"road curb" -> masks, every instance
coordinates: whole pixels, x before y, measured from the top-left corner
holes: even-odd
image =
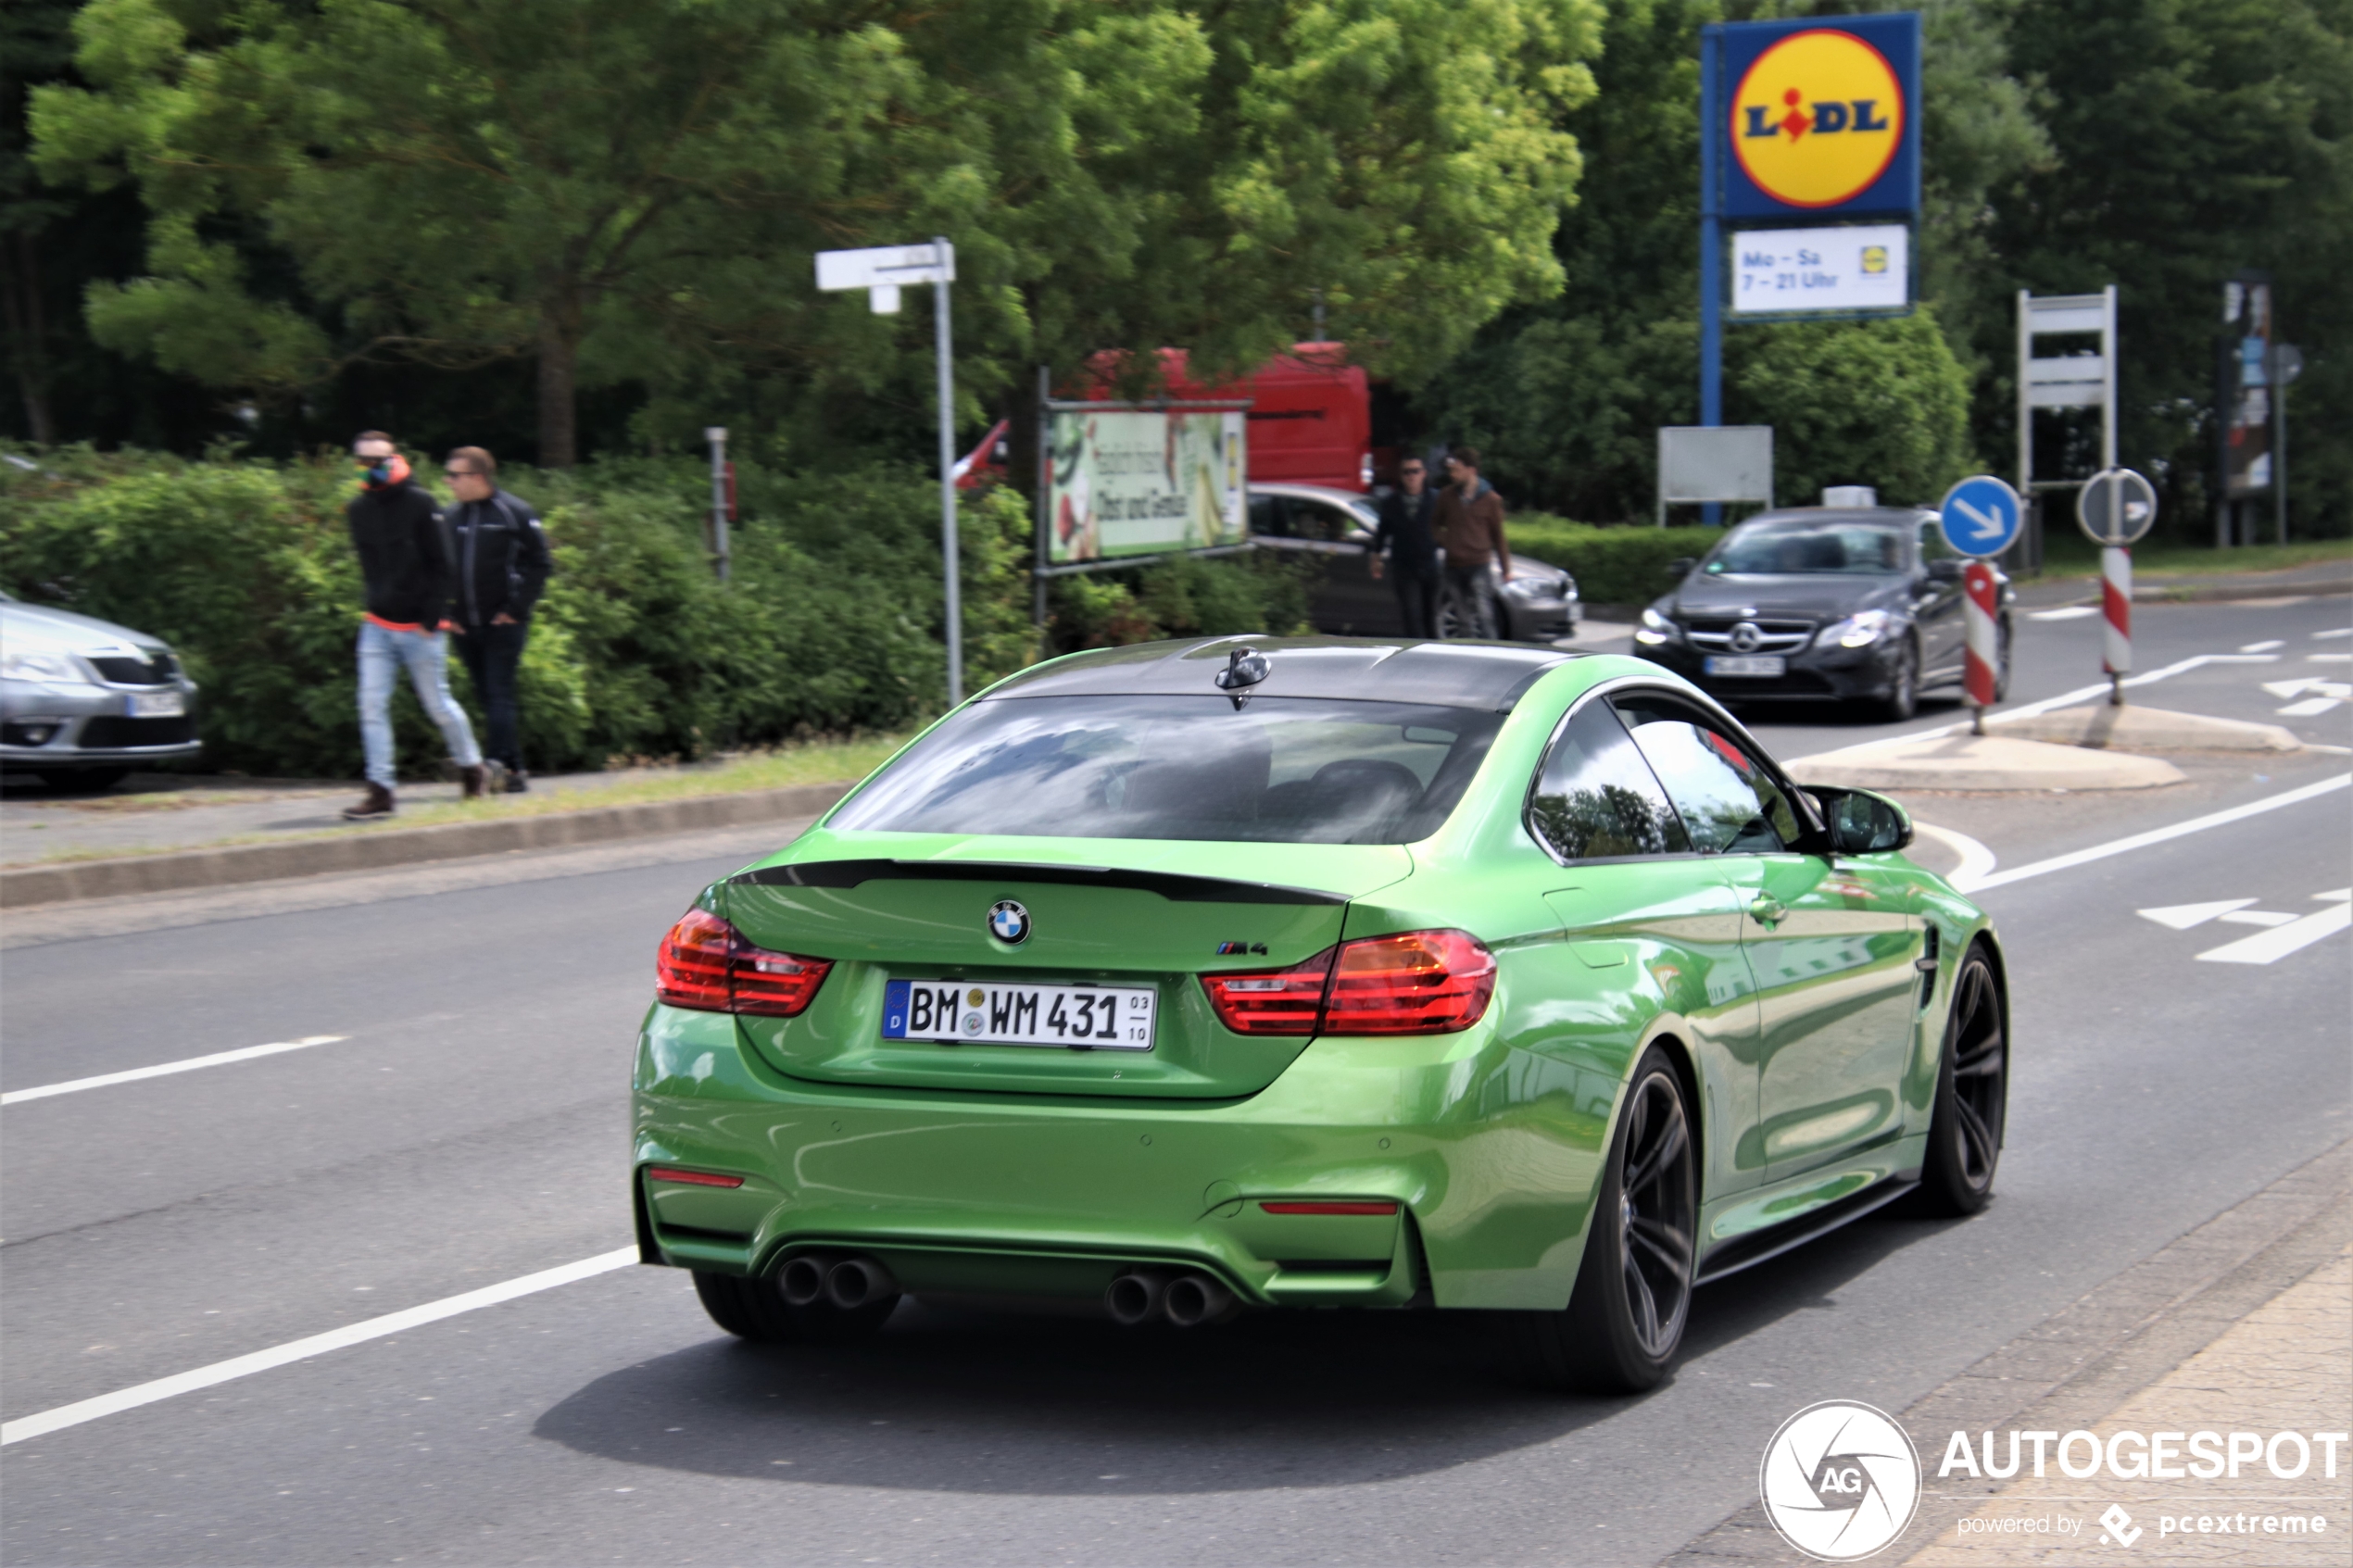
[[[245,845],[29,867],[0,872],[0,909],[19,909],[62,902],[390,868],[433,861],[574,846],[806,817],[828,809],[853,786],[844,782],[681,798],[411,829],[356,826],[345,834],[281,843]]]

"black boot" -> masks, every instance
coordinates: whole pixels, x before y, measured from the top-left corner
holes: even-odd
[[[346,820],[361,821],[391,816],[396,811],[393,790],[371,782],[367,786],[367,792],[362,800],[340,813]]]

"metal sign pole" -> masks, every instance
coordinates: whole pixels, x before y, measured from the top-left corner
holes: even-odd
[[[941,522],[944,562],[946,653],[948,701],[951,708],[963,702],[960,559],[955,475],[954,405],[950,286],[951,245],[944,237],[935,237],[934,244],[942,261],[942,275],[933,282],[937,344]]]
[[[728,433],[726,427],[707,427],[704,433],[710,446],[711,492],[711,539],[717,581],[725,583],[731,575],[731,549],[728,527],[725,447]]]
[[[1717,139],[1719,34],[1716,25],[1702,29],[1700,96],[1701,154],[1700,289],[1701,296],[1701,426],[1714,427],[1721,425],[1721,260]],[[1702,524],[1714,527],[1723,521],[1720,504],[1709,501],[1702,506]],[[1659,521],[1665,526],[1664,507]]]

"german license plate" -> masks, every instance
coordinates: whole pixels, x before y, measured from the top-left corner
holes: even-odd
[[[186,709],[184,694],[175,690],[157,693],[136,693],[126,696],[126,714],[133,718],[164,718],[184,716]]]
[[[1156,993],[1151,987],[1010,985],[900,979],[887,981],[882,1035],[885,1039],[1137,1050],[1152,1048]]]
[[[1714,676],[1746,677],[1780,677],[1785,673],[1786,659],[1781,656],[1711,656],[1705,659],[1704,669],[1705,673]]]

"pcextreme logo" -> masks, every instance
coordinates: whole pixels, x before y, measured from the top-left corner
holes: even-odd
[[[1851,33],[1828,28],[1794,32],[1764,51],[1743,75],[1732,97],[1730,142],[1743,171],[1768,196],[1794,207],[1816,208],[1838,206],[1862,194],[1887,170],[1901,147],[1907,110],[1899,76],[1878,48]]]

